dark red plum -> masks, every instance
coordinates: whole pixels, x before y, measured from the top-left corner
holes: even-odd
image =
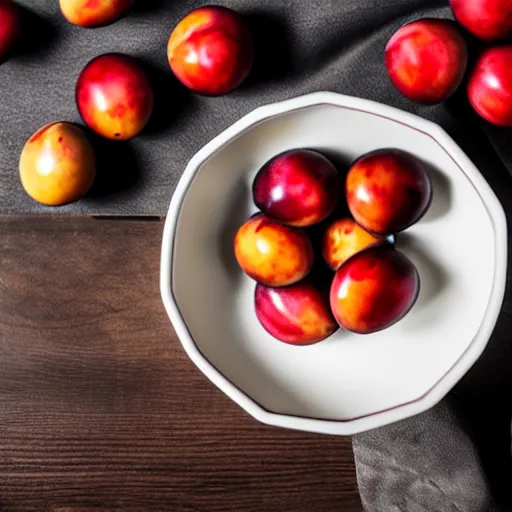
[[[331,287],[330,300],[331,309],[338,323],[346,329],[359,334],[366,334],[382,330],[392,325],[405,316],[415,303],[419,292],[420,281],[416,267],[403,253],[391,247],[382,247],[368,249],[357,254],[345,262],[336,273]]]
[[[78,109],[83,119],[88,126],[103,137],[115,140],[127,140],[137,135],[145,126],[149,120],[153,109],[153,90],[144,72],[135,59],[127,55],[121,54],[105,54],[92,59],[85,67],[79,76],[76,85],[76,100]]]
[[[252,67],[254,55],[254,49],[252,36],[242,17],[236,12],[228,8],[221,6],[210,5],[201,7],[190,12],[178,23],[172,32],[168,43],[167,54],[170,67],[178,79],[188,88],[198,93],[210,95],[216,95],[225,94],[237,88],[246,78]]]
[[[256,286],[255,295],[255,303],[256,315],[265,330],[277,339],[283,342],[296,345],[309,345],[323,340],[337,330],[338,326],[330,310],[328,297],[308,281],[302,281],[291,286],[280,288],[267,287],[260,284]]]
[[[243,224],[236,233],[234,244],[235,256],[242,270],[255,280],[269,286],[285,286],[298,282],[309,274],[313,264],[314,256],[311,242],[304,232],[296,228],[286,226],[266,217],[262,213],[252,217]]]
[[[512,126],[512,45],[495,47],[486,49],[476,63],[468,85],[468,99],[477,113],[489,122],[499,126]]]
[[[18,38],[21,31],[21,18],[19,10],[15,4],[10,0],[0,0],[0,62],[4,60],[9,53]]]
[[[370,233],[356,223],[353,219],[348,218],[336,219],[328,225],[325,231],[322,242],[322,255],[329,268],[335,271],[348,259],[359,252],[367,248],[388,243],[387,239]]]
[[[512,2],[509,0],[450,0],[450,6],[456,20],[470,32],[481,39],[487,41],[491,41],[505,38],[512,35]]]
[[[359,158],[351,167],[348,173],[346,183],[346,194],[349,209],[356,222],[369,232],[377,235],[384,236],[402,231],[417,222],[424,214],[430,205],[432,194],[432,187],[430,179],[425,167],[421,161],[409,153],[398,149],[381,149],[366,154]]]
[[[340,192],[340,179],[336,167],[322,154],[316,151],[308,149],[296,149],[281,154],[273,158],[260,169],[253,183],[253,198],[256,205],[268,216],[289,225],[299,227],[309,226],[320,222],[329,216],[335,208]]]
[[[63,14],[68,21],[75,25],[88,28],[102,26],[110,24],[114,22],[127,13],[129,9],[133,6],[135,0],[60,0],[60,7]]]
[[[390,78],[395,87],[406,97],[419,103],[430,104],[439,103],[452,95],[460,84],[462,80],[466,69],[468,58],[468,51],[466,42],[459,30],[451,21],[439,19],[420,19],[408,23],[397,30],[390,39],[385,50],[385,64]]]

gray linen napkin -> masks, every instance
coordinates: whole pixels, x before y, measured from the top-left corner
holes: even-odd
[[[472,439],[463,427],[459,418],[449,401],[445,400],[429,411],[400,422],[355,436],[353,442],[359,488],[365,510],[369,512],[490,512],[493,508],[489,485],[481,467],[480,459]]]

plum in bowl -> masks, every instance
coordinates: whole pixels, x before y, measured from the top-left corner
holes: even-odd
[[[452,139],[437,125],[391,107],[365,100],[321,91],[261,107],[242,118],[201,149],[188,164],[172,198],[163,235],[160,284],[164,305],[186,353],[206,376],[254,418],[271,425],[321,433],[347,435],[378,427],[419,413],[439,402],[482,353],[492,332],[503,300],[506,270],[507,234],[504,211],[485,179]],[[259,170],[275,156],[295,148],[310,148],[349,165],[364,154],[383,148],[396,148],[416,156],[428,170],[432,185],[430,208],[416,223],[396,236],[396,249],[416,267],[421,283],[414,307],[399,321],[381,331],[362,335],[325,323],[327,338],[317,343],[301,346],[281,342],[268,332],[277,330],[275,315],[267,308],[259,313],[267,317],[267,331],[259,321],[254,307],[256,283],[239,267],[232,247],[236,232],[257,210],[252,197],[252,184]],[[274,308],[292,308],[293,302],[279,292],[265,303]],[[415,288],[398,306],[406,312]],[[303,326],[301,310],[294,310],[293,317]]]

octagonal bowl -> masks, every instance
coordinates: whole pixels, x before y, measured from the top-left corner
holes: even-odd
[[[378,427],[419,413],[436,404],[474,363],[486,346],[500,311],[506,279],[507,228],[503,209],[486,181],[464,153],[439,126],[403,111],[370,101],[327,92],[318,92],[261,107],[251,112],[207,144],[191,159],[173,195],[165,225],[161,257],[161,291],[165,307],[183,346],[193,363],[217,386],[256,419],[267,424],[319,433],[347,435]],[[397,238],[397,246],[410,257],[418,269],[422,285],[418,300],[408,315],[389,329],[365,336],[340,330],[322,343],[300,347],[283,344],[270,336],[258,323],[253,306],[254,282],[238,268],[233,252],[233,237],[238,227],[256,210],[251,198],[251,183],[257,171],[268,159],[285,150],[302,147],[318,149],[342,165],[371,150],[386,147],[402,148],[426,162],[433,184],[433,200],[429,211],[419,222]]]

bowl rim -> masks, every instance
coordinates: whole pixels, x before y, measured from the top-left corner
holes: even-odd
[[[507,263],[507,223],[503,208],[493,191],[476,167],[444,129],[431,121],[393,107],[369,100],[327,91],[319,91],[260,106],[248,113],[206,144],[191,158],[180,179],[171,200],[163,231],[160,274],[160,291],[165,308],[183,348],[189,357],[208,379],[248,413],[261,422],[269,425],[316,433],[336,435],[351,435],[389,424],[418,414],[431,408],[445,396],[477,360],[483,351],[494,329],[503,301],[506,283]],[[183,200],[198,170],[211,156],[245,131],[265,120],[288,112],[324,104],[360,111],[403,124],[432,138],[446,153],[468,179],[482,200],[493,226],[495,257],[493,284],[487,308],[481,324],[472,341],[447,372],[422,395],[415,400],[364,416],[345,420],[331,420],[288,415],[267,410],[240,389],[208,361],[194,341],[179,308],[173,293],[172,270],[174,263],[174,241]]]

